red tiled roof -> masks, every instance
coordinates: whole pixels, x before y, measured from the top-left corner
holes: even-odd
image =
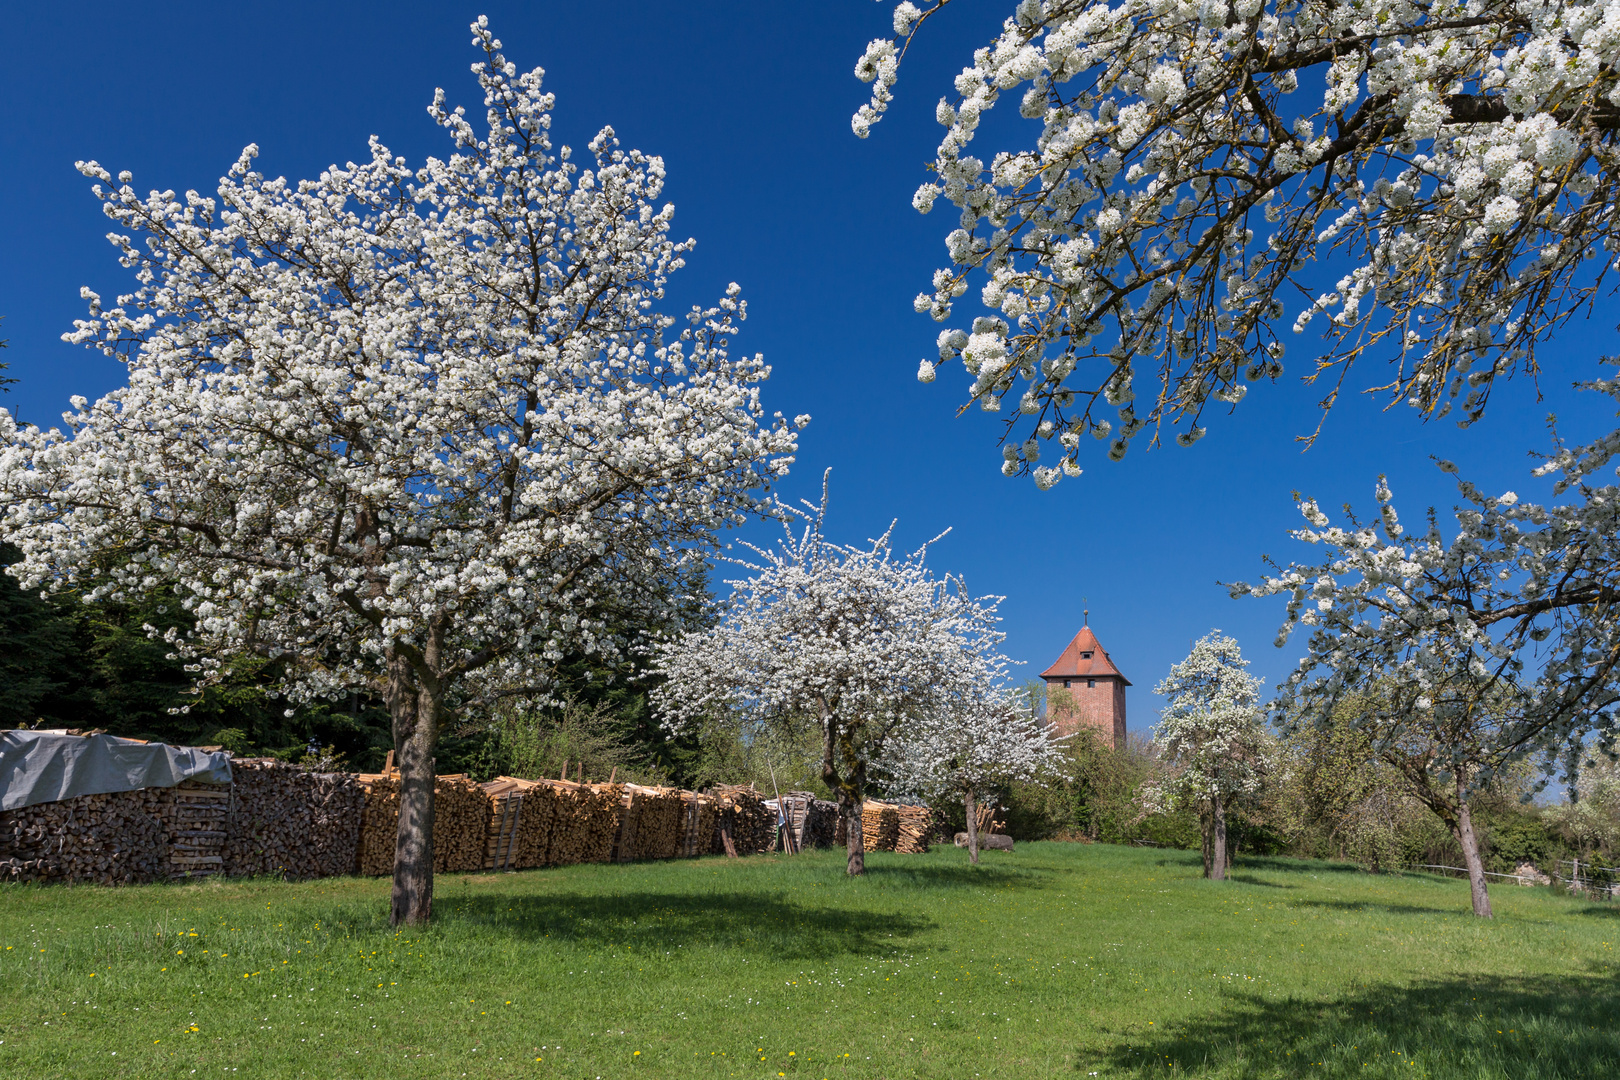
[[[1116,676],[1127,686],[1132,685],[1112,663],[1089,626],[1083,626],[1053,665],[1041,674],[1043,678],[1088,677]],[[1084,653],[1091,653],[1091,659],[1084,658]]]

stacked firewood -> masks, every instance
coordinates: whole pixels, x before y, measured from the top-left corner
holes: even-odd
[[[804,848],[829,847],[836,843],[835,836],[838,820],[838,808],[835,802],[814,798],[808,805],[800,836]]]
[[[137,791],[87,795],[0,812],[0,880],[82,882],[109,885],[143,883],[166,880],[172,872],[164,818],[171,802],[168,789],[145,789]]]
[[[896,852],[921,854],[928,852],[934,824],[932,811],[926,805],[900,804],[895,807],[898,818],[898,834],[895,848]]]
[[[479,785],[490,799],[490,815],[485,836],[484,869],[518,869],[520,854],[520,830],[523,824],[524,792],[523,782],[510,778],[501,778]]]
[[[782,809],[790,841],[795,849],[831,846],[834,842],[837,820],[837,804],[816,798],[812,792],[791,791],[781,795],[778,801]]]
[[[434,872],[460,872],[480,869],[483,865],[490,812],[490,797],[463,774],[436,777],[435,787],[433,838]],[[383,876],[392,872],[398,827],[400,778],[397,771],[380,774],[362,774],[357,778],[366,795],[357,860],[360,874]]]
[[[177,878],[216,876],[226,872],[225,852],[232,793],[230,786],[206,784],[188,780],[173,788],[162,789],[167,798],[161,801],[159,815],[164,825],[169,855],[170,877]]]
[[[622,784],[620,827],[614,850],[614,860],[622,862],[643,859],[661,859],[674,857],[680,850],[685,804],[679,789]]]
[[[710,854],[718,826],[719,808],[718,800],[711,796],[688,791],[681,791],[682,808],[681,813],[681,837],[677,854],[686,857]]]
[[[556,866],[587,862],[606,862],[611,859],[620,826],[622,792],[619,784],[587,784],[561,780],[542,780],[535,783],[549,790],[553,812],[549,840],[542,865]]]
[[[895,851],[899,835],[899,818],[897,806],[872,800],[866,800],[862,807],[862,818],[864,849],[869,852],[876,851]]]
[[[776,813],[766,807],[764,797],[750,785],[716,785],[710,792],[718,801],[719,817],[711,851],[718,854],[726,852],[720,833],[721,829],[729,829],[736,855],[743,856],[769,851],[776,831]]]
[[[233,876],[278,875],[294,880],[353,873],[360,836],[365,794],[356,777],[352,774],[307,772],[271,758],[233,760],[234,797],[228,817],[224,850],[224,873]]]

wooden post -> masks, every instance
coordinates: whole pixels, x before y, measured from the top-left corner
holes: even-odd
[[[567,771],[569,763],[567,759],[564,759],[561,772],[559,776],[559,781],[567,782]]]
[[[794,854],[791,827],[785,814],[777,782],[774,773],[774,765],[769,766],[773,784],[773,796],[777,804],[777,812],[778,818],[777,827],[782,839],[784,853]]]

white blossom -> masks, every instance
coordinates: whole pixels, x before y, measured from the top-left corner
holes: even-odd
[[[1620,9],[1613,0],[1414,3],[1410,0],[1017,0],[991,43],[975,52],[933,114],[942,129],[930,180],[912,200],[924,212],[944,198],[959,210],[948,227],[947,258],[917,309],[949,323],[971,280],[995,285],[975,293],[1009,318],[993,334],[1004,360],[994,378],[972,380],[969,396],[1034,402],[1005,420],[1004,437],[1017,446],[1027,431],[1093,430],[1140,367],[1153,382],[1140,424],[1123,421],[1107,453],[1117,460],[1137,433],[1200,431],[1208,403],[1237,404],[1236,380],[1280,377],[1277,357],[1256,365],[1289,326],[1300,332],[1320,313],[1326,368],[1379,359],[1398,363],[1387,390],[1433,418],[1457,409],[1466,423],[1481,416],[1495,379],[1538,367],[1537,348],[1565,319],[1590,307],[1608,261],[1587,256],[1620,245],[1620,149]],[[894,9],[894,35],[869,44],[857,73],[875,84],[854,125],[863,136],[892,104],[899,68],[916,35],[947,3],[907,3]],[[1006,144],[980,149],[986,115],[1008,96],[1034,125],[995,128]],[[1348,269],[1332,289],[1317,279],[1326,263]],[[1036,467],[1020,459],[1009,476]]]

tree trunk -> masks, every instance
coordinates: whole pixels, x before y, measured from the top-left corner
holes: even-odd
[[[977,823],[976,825],[977,808],[974,794],[972,790],[968,789],[965,794],[965,807],[967,823],[968,847],[970,862],[974,865],[979,865]]]
[[[1473,914],[1483,918],[1492,918],[1493,914],[1487,890],[1486,882],[1476,836],[1472,825],[1470,808],[1460,791],[1456,817],[1452,824],[1454,836],[1461,847],[1469,879]]]
[[[1204,878],[1210,878],[1212,867],[1212,835],[1211,816],[1207,807],[1200,807],[1199,812],[1199,822],[1201,842],[1201,852]]]
[[[821,705],[821,718],[824,740],[822,778],[829,790],[835,793],[840,817],[844,820],[846,829],[847,873],[852,876],[864,875],[864,833],[861,810],[865,783],[865,764],[858,759],[848,735],[839,729],[836,716],[823,701]],[[842,776],[839,769],[840,762],[843,766]]]
[[[1210,852],[1207,876],[1214,880],[1226,880],[1227,861],[1225,806],[1220,796],[1216,795],[1211,799],[1210,828]]]
[[[849,777],[839,791],[841,800],[847,800],[848,807],[847,846],[847,874],[851,876],[863,875],[865,871],[864,825],[862,812],[865,782],[865,762],[858,762],[850,771]]]
[[[392,717],[396,765],[400,773],[399,805],[390,918],[391,925],[426,925],[432,914],[434,801],[436,774],[434,756],[442,690],[435,679],[425,679],[397,649],[388,658],[388,702]],[[430,665],[437,662],[444,632],[434,629],[423,657]]]

